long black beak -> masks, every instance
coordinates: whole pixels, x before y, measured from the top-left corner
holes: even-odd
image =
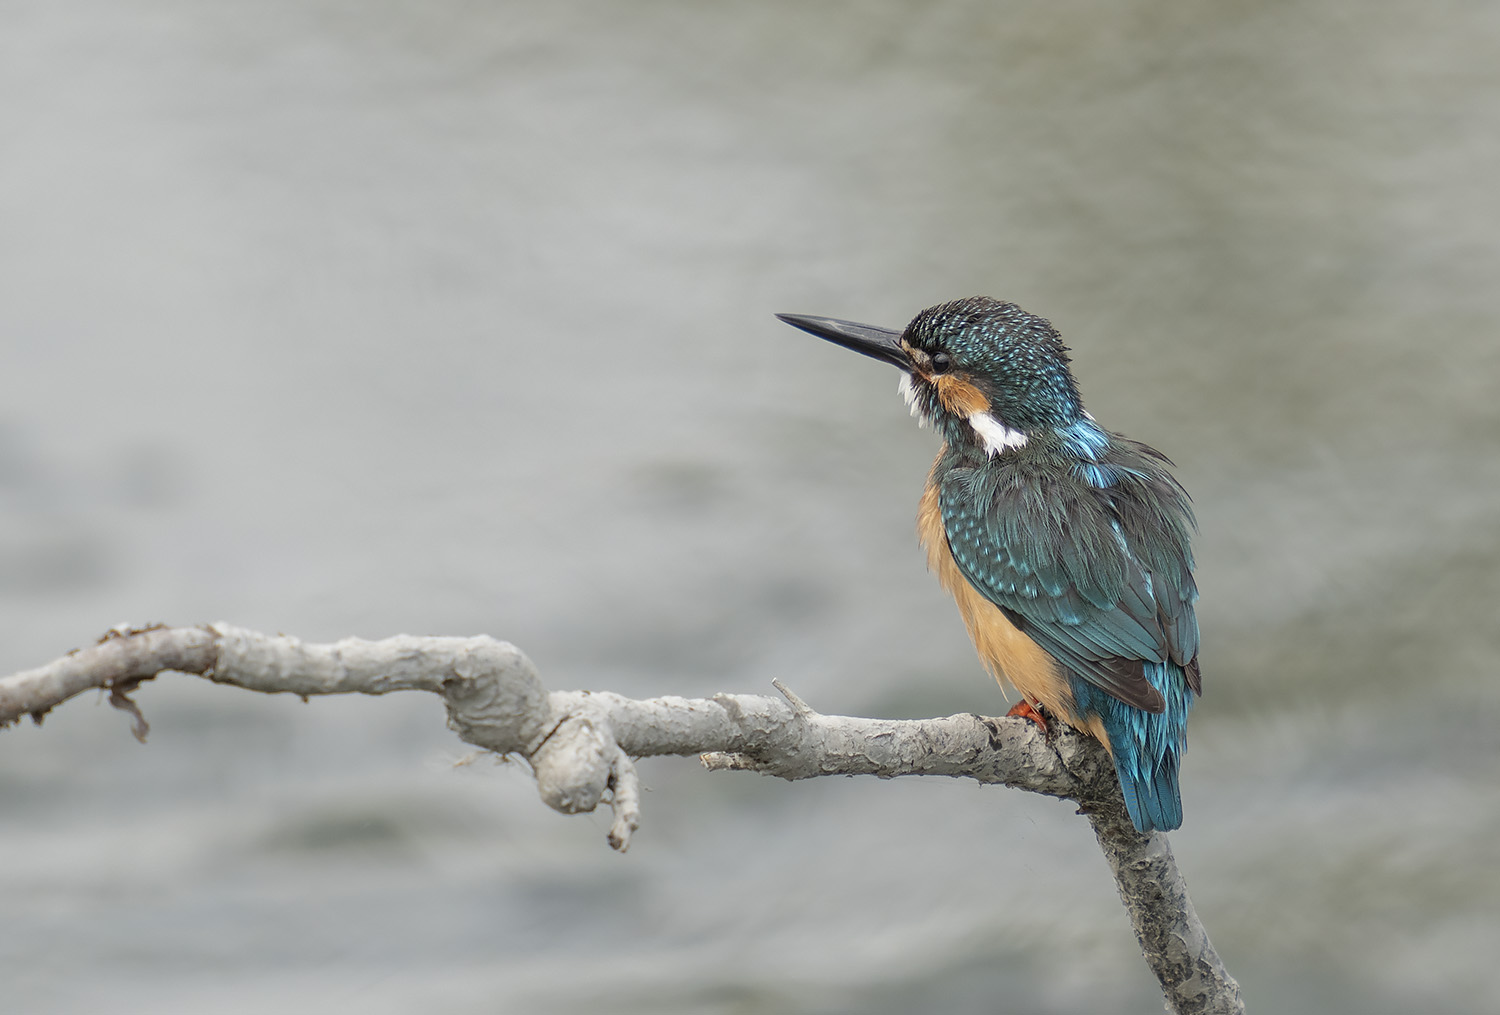
[[[822,317],[790,314],[775,314],[777,318],[792,326],[838,345],[891,364],[905,371],[910,371],[914,368],[909,356],[900,345],[901,331]]]

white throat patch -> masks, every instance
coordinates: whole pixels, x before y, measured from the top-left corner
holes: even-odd
[[[920,426],[927,426],[929,421],[918,405],[916,392],[912,376],[909,372],[902,371],[898,383],[898,389],[911,414],[918,420]]]
[[[1019,448],[1027,444],[1027,437],[1023,432],[1012,430],[987,411],[970,414],[968,421],[982,441],[990,458],[996,456],[1008,448]]]

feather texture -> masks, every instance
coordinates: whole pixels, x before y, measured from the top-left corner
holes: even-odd
[[[1133,819],[1140,830],[1177,828],[1182,820],[1178,776],[1188,711],[1201,686],[1197,669],[1198,631],[1193,605],[1197,598],[1189,541],[1193,514],[1186,494],[1166,470],[1166,459],[1147,446],[1095,429],[1101,437],[1085,462],[1067,440],[1035,440],[998,458],[980,457],[972,446],[945,446],[931,478],[952,559],[965,580],[1061,665],[1072,689],[1072,724],[1104,732]]]

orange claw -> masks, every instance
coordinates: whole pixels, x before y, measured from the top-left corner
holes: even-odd
[[[1044,734],[1049,732],[1047,723],[1041,712],[1032,705],[1032,703],[1023,698],[1005,714],[1009,717],[1018,717],[1032,721],[1039,726]]]

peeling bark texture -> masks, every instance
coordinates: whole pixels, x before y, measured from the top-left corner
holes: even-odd
[[[494,752],[519,756],[531,765],[543,801],[561,813],[586,813],[607,802],[615,813],[607,842],[623,853],[640,823],[640,787],[632,757],[698,754],[708,770],[753,771],[790,780],[829,775],[958,776],[1076,801],[1095,831],[1148,964],[1159,979],[1170,1011],[1183,1015],[1244,1012],[1238,986],[1225,970],[1194,910],[1165,835],[1137,833],[1129,821],[1107,754],[1097,742],[1055,721],[1049,736],[1028,720],[961,715],[925,720],[887,720],[820,715],[776,681],[781,697],[721,694],[705,699],[666,697],[638,700],[607,692],[545,691],[531,661],[516,647],[486,636],[459,638],[397,636],[375,642],[352,639],[316,646],[219,623],[198,628],[115,628],[93,646],[73,652],[45,666],[0,679],[0,727],[30,715],[38,724],[48,710],[91,687],[108,690],[112,704],[132,714],[134,734],[144,741],[147,725],[131,695],[142,682],[170,670],[266,693],[329,694],[422,690],[444,697],[450,727],[463,741]]]

